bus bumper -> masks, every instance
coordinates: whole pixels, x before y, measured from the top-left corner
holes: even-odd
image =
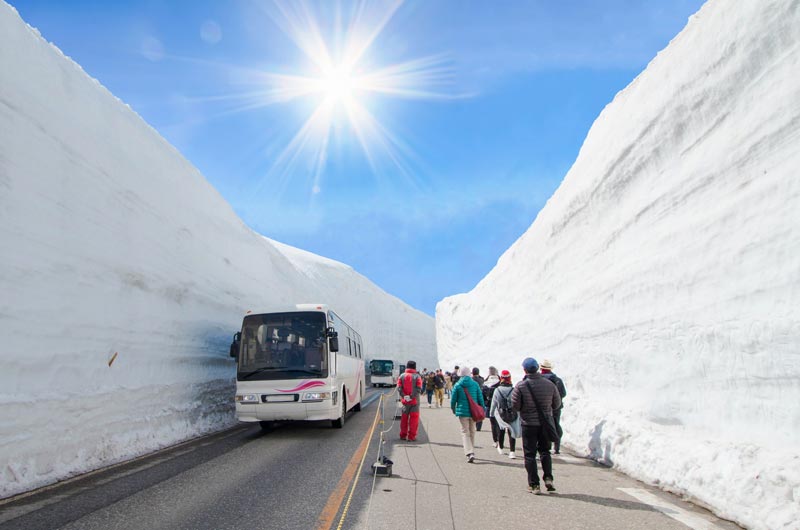
[[[246,422],[271,421],[306,421],[329,420],[337,419],[340,415],[340,406],[334,406],[330,400],[320,402],[300,403],[280,403],[236,404],[236,416],[239,421]]]

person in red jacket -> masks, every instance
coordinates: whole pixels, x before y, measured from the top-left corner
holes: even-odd
[[[415,441],[417,436],[419,420],[419,401],[422,391],[423,384],[422,377],[416,372],[416,361],[408,361],[406,364],[406,370],[398,379],[397,388],[402,406],[402,413],[400,427],[400,438],[403,440]]]

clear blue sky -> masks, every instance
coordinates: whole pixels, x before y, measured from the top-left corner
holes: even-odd
[[[685,25],[688,17],[701,7],[701,0],[593,0],[506,2],[448,1],[373,2],[365,5],[355,31],[348,31],[359,3],[309,2],[306,14],[298,2],[146,1],[11,0],[23,18],[130,106],[195,164],[249,226],[269,237],[348,264],[389,292],[431,315],[442,297],[471,290],[492,268],[502,253],[526,230],[564,177],[597,115]],[[383,26],[347,78],[351,97],[381,125],[369,129],[347,118],[347,106],[332,106],[327,145],[316,136],[300,150],[289,145],[308,118],[331,96],[332,77],[314,68],[315,53],[304,55],[294,41],[307,44],[312,33],[310,21],[314,21],[334,63],[338,65],[348,41]],[[404,93],[364,88],[351,79],[386,67],[422,58],[433,58],[383,82]],[[280,82],[272,73],[323,79],[321,93],[299,94],[275,91]],[[358,139],[367,136],[367,150]],[[295,163],[284,162],[295,153]]]

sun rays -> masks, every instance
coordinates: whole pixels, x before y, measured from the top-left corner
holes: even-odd
[[[379,120],[373,109],[388,99],[451,99],[455,96],[446,92],[452,85],[453,71],[444,55],[416,58],[394,64],[382,65],[375,44],[401,5],[400,1],[380,4],[361,2],[354,4],[325,4],[328,9],[335,5],[333,15],[325,17],[306,2],[276,1],[261,8],[306,58],[309,67],[292,72],[248,71],[248,83],[256,87],[246,93],[221,97],[233,104],[233,112],[248,111],[269,105],[290,104],[300,100],[313,102],[315,106],[306,119],[276,156],[271,158],[270,165],[257,185],[258,190],[269,184],[270,189],[285,190],[290,181],[294,190],[300,183],[312,195],[321,192],[334,131],[341,131],[358,145],[376,178],[387,173],[415,184],[418,178],[413,150],[386,125]]]

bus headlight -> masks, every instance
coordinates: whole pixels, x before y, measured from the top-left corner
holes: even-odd
[[[330,399],[332,393],[328,392],[308,392],[303,394],[302,401],[320,401]]]
[[[245,394],[241,395],[235,395],[235,402],[245,404],[254,404],[259,402],[258,395],[254,394]]]

